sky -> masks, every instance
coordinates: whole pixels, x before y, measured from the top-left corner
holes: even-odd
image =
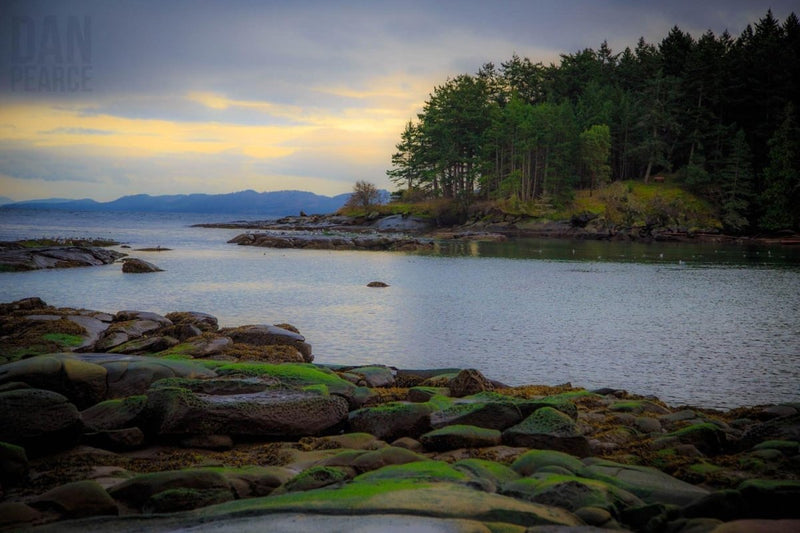
[[[128,194],[228,193],[246,189],[261,191],[296,189],[327,195],[349,192],[357,179],[393,190],[385,174],[405,123],[414,119],[435,86],[460,73],[474,73],[487,61],[498,65],[515,54],[545,64],[558,63],[559,56],[608,43],[614,53],[635,45],[640,36],[657,45],[674,25],[698,38],[706,30],[736,36],[771,10],[781,23],[796,8],[795,1],[725,0],[614,0],[374,1],[136,0],[66,1],[4,0],[0,5],[0,195],[18,201],[36,198],[90,198],[106,202]]]

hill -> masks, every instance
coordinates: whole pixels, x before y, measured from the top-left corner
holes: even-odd
[[[225,194],[189,194],[152,196],[147,194],[125,196],[109,202],[99,202],[89,199],[72,200],[60,199],[32,200],[7,204],[5,208],[29,208],[91,211],[181,212],[232,214],[256,214],[266,216],[279,216],[294,215],[302,211],[321,214],[331,213],[341,208],[349,197],[349,193],[331,197],[304,191],[289,190],[285,191],[258,192],[251,190]]]

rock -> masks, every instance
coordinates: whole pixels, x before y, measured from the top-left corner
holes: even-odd
[[[712,533],[788,533],[800,531],[800,520],[774,520],[752,519],[734,521],[722,524],[713,529]]]
[[[6,315],[16,311],[29,311],[47,308],[47,304],[39,297],[31,297],[18,300],[8,303],[0,303],[0,315]]]
[[[39,520],[43,516],[40,512],[30,506],[23,503],[7,501],[5,502],[0,502],[0,530],[14,529],[21,528],[26,525],[30,525]]]
[[[750,518],[765,518],[774,519],[785,518],[800,519],[800,508],[797,504],[800,499],[800,480],[773,480],[751,479],[741,483],[737,489],[748,506]]]
[[[595,507],[606,510],[613,515],[618,516],[622,509],[644,504],[639,498],[629,492],[607,483],[601,481],[574,476],[566,476],[553,474],[542,478],[524,478],[505,484],[502,490],[503,494],[533,502],[569,510],[573,512],[584,507]]]
[[[219,395],[196,394],[187,389],[179,388],[158,388],[148,391],[148,409],[153,421],[153,430],[158,435],[211,435],[216,434],[273,437],[297,437],[317,434],[339,423],[347,417],[348,407],[347,401],[342,397],[288,389],[273,389],[251,394]]]
[[[390,286],[387,283],[379,281],[372,281],[367,284],[367,287],[374,288],[385,288]]]
[[[193,468],[189,469],[165,471],[139,475],[123,482],[109,489],[109,493],[113,498],[134,508],[141,509],[152,497],[165,491],[177,489],[203,491],[227,490],[233,500],[233,494],[229,483],[223,474],[215,469],[203,468]]]
[[[715,518],[724,521],[729,521],[748,517],[748,506],[741,493],[736,490],[723,490],[710,493],[698,499],[683,507],[681,514],[688,518],[696,518],[700,517]]]
[[[226,328],[218,331],[220,334],[231,338],[234,342],[254,345],[258,346],[267,345],[286,345],[295,347],[303,356],[305,361],[309,362],[313,361],[313,356],[311,350],[311,346],[305,342],[305,338],[301,335],[285,329],[274,326],[266,325],[249,325],[236,328]]]
[[[0,485],[4,487],[10,487],[16,485],[25,479],[28,473],[28,459],[26,454],[24,448],[7,442],[0,442]]]
[[[556,466],[563,468],[570,473],[575,474],[583,468],[584,464],[577,458],[569,454],[553,450],[544,450],[534,449],[526,452],[518,457],[511,465],[511,469],[523,476],[530,476],[547,467]]]
[[[221,472],[230,485],[237,499],[265,496],[270,495],[276,488],[285,483],[295,475],[294,471],[278,466],[247,466],[239,468],[225,468]]]
[[[66,518],[77,518],[102,515],[115,515],[119,514],[116,503],[102,486],[92,480],[85,480],[66,484],[51,490],[37,497],[30,502],[31,506],[42,510],[54,508]]]
[[[0,440],[24,447],[27,452],[36,455],[56,449],[69,447],[77,443],[80,436],[82,426],[78,409],[65,397],[52,391],[37,389],[20,389],[0,393]]]
[[[42,269],[81,267],[84,266],[98,266],[112,263],[126,254],[97,247],[68,246],[66,247],[40,247],[28,248],[0,249],[0,270],[7,271],[24,271]]]
[[[653,468],[622,464],[595,458],[584,459],[585,467],[577,472],[580,476],[603,481],[633,493],[647,503],[658,503],[684,506],[710,493],[706,489],[684,482]]]
[[[134,355],[141,354],[141,355],[164,351],[180,343],[177,339],[167,336],[154,336],[148,337],[132,339],[107,351],[111,353],[127,354]]]
[[[424,219],[418,217],[405,215],[390,215],[378,219],[372,226],[375,230],[385,232],[392,232],[419,233],[427,231],[432,227],[430,220]]]
[[[81,415],[83,421],[87,428],[96,431],[120,429],[137,425],[142,421],[144,410],[147,404],[147,398],[144,394],[124,398],[103,401],[83,411]]]
[[[203,489],[182,488],[178,489],[168,489],[152,496],[142,506],[142,511],[147,514],[156,513],[171,513],[190,510],[212,505],[219,504],[233,500],[234,496],[229,488],[213,489]]]
[[[145,443],[145,436],[141,429],[137,427],[126,428],[100,431],[84,434],[83,438],[83,442],[90,446],[107,450],[120,451],[127,451],[141,448]]]
[[[429,419],[432,407],[427,403],[392,402],[375,407],[369,407],[356,410],[349,414],[349,424],[352,431],[369,433],[380,439],[390,441],[406,436],[416,438],[431,429]]]
[[[311,490],[338,484],[342,483],[354,477],[353,471],[345,467],[327,466],[318,466],[309,468],[286,482],[284,485],[274,492],[275,495],[290,492],[297,492]]]
[[[100,351],[106,351],[133,340],[155,332],[164,327],[172,326],[172,323],[166,324],[157,319],[158,315],[156,315],[151,318],[131,318],[123,320],[116,320],[104,333],[95,345],[95,350]],[[116,315],[119,319],[120,314]]]
[[[105,396],[107,391],[106,377],[107,373],[104,367],[67,356],[39,356],[10,363],[0,366],[0,384],[17,381],[27,383],[32,387],[54,391],[66,396],[79,407],[83,408],[102,400]]]
[[[425,387],[420,386],[416,387],[413,387],[408,390],[406,401],[417,403],[424,403],[436,396],[449,396],[450,392],[449,389],[441,387]]]
[[[447,384],[453,397],[460,397],[472,395],[484,391],[489,391],[494,390],[494,385],[477,370],[473,369],[463,369]]]
[[[366,386],[373,388],[380,387],[391,387],[395,386],[395,379],[392,370],[386,366],[382,366],[372,365],[374,366],[369,366],[353,368],[347,371],[358,376],[365,381]]]
[[[702,452],[709,455],[713,455],[721,452],[725,446],[727,438],[725,432],[713,424],[709,423],[703,423],[699,424],[694,424],[671,433],[670,436],[677,437],[680,442],[693,445]]]
[[[392,446],[387,446],[382,448],[357,455],[350,463],[353,468],[362,473],[381,469],[391,465],[400,465],[427,460],[425,456],[404,448]]]
[[[523,418],[519,408],[512,401],[494,401],[490,402],[473,401],[452,404],[431,413],[430,418],[431,428],[442,428],[449,425],[458,424],[463,424],[498,430],[503,430],[520,422]]]
[[[218,330],[218,319],[212,315],[205,313],[193,311],[169,312],[165,317],[171,321],[175,326],[190,325],[197,327],[201,332],[213,332]]]
[[[449,425],[449,426],[434,430],[424,434],[420,437],[420,441],[427,449],[437,451],[443,451],[464,448],[479,448],[499,445],[501,441],[501,434],[499,430],[466,425]]]
[[[590,454],[589,442],[579,431],[574,421],[567,415],[551,407],[544,407],[539,409],[520,423],[507,429],[503,433],[503,442],[512,446],[524,446],[530,448],[549,449],[561,451],[584,458]]]
[[[127,273],[151,273],[164,271],[152,263],[136,258],[127,258],[123,260],[122,272]]]

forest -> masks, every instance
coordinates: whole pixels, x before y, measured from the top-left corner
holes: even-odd
[[[738,37],[708,31],[697,38],[674,26],[658,45],[640,38],[636,46],[616,53],[604,42],[597,48],[561,55],[560,64],[547,66],[515,55],[498,66],[487,62],[474,74],[461,74],[434,88],[416,119],[408,122],[396,146],[388,176],[400,189],[395,196],[408,202],[440,197],[466,203],[478,200],[495,200],[535,206],[558,206],[570,202],[577,190],[594,190],[615,181],[639,180],[645,183],[667,179],[705,199],[713,208],[725,232],[750,233],[800,229],[800,133],[797,114],[800,95],[800,23],[794,12],[781,22],[769,11],[757,22],[746,27]]]

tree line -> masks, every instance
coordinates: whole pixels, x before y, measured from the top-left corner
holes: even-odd
[[[675,26],[657,46],[640,38],[636,46],[615,54],[604,41],[598,48],[561,55],[560,64],[547,66],[516,55],[498,66],[488,62],[474,74],[462,74],[434,88],[416,119],[406,123],[387,173],[407,200],[439,197],[471,201],[475,199],[496,199],[556,205],[568,203],[577,188],[592,190],[615,180],[639,179],[648,182],[658,174],[666,174],[711,202],[728,232],[800,229],[800,129],[796,120],[800,90],[800,23],[793,12],[782,23],[769,11],[757,23],[748,26],[738,37],[709,31],[696,38]]]

